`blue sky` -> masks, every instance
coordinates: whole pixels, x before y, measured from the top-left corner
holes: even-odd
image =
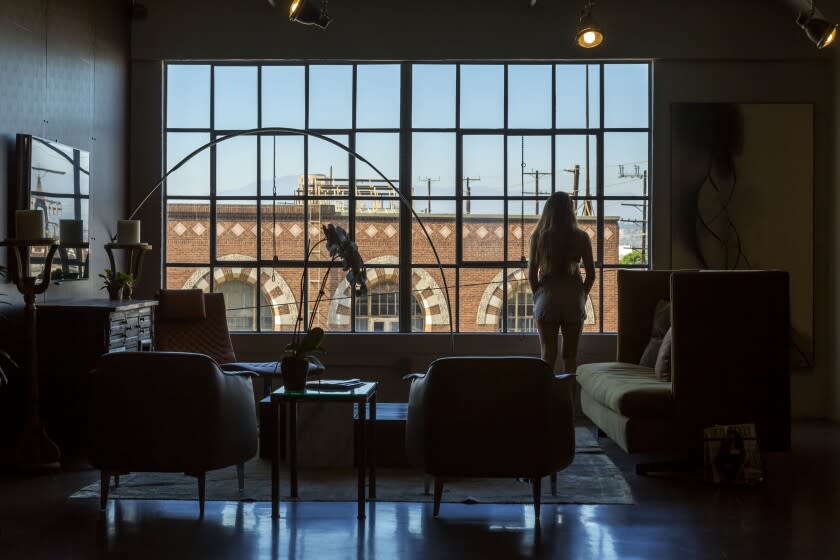
[[[262,78],[262,124],[258,120],[257,67],[220,66],[215,69],[214,108],[210,98],[210,67],[202,65],[168,66],[167,126],[171,128],[210,128],[212,109],[215,129],[245,129],[260,126],[304,127],[305,75],[303,66],[264,67]],[[597,65],[509,65],[508,127],[530,129],[524,139],[526,172],[555,172],[558,189],[570,190],[573,176],[568,170],[578,163],[584,169],[580,185],[581,195],[585,187],[586,135],[552,137],[538,134],[551,126],[554,111],[557,127],[585,128],[587,115],[585,80],[589,70],[591,98],[588,109],[591,128],[599,124],[598,71]],[[504,124],[504,65],[461,65],[461,127],[488,129],[488,133],[464,136],[464,177],[481,177],[471,183],[473,195],[503,196],[504,138],[489,133]],[[610,64],[605,66],[604,125],[610,128],[646,127],[648,123],[648,65]],[[400,67],[394,64],[358,65],[356,126],[360,128],[399,129]],[[414,65],[413,70],[412,127],[417,128],[450,128],[455,126],[455,66],[450,64]],[[324,129],[352,127],[352,68],[348,65],[314,65],[310,67],[310,127]],[[276,140],[276,170],[278,195],[292,195],[302,172],[304,142],[309,142],[309,172],[348,177],[348,156],[338,148],[317,139],[281,137]],[[455,136],[452,132],[414,132],[412,185],[417,197],[427,194],[425,178],[440,179],[431,183],[431,195],[452,195],[455,191]],[[604,134],[605,195],[642,195],[642,180],[618,177],[618,164],[625,164],[625,172],[647,169],[648,145],[646,133],[613,132]],[[217,191],[219,195],[253,196],[257,194],[257,138],[245,137],[229,141],[217,147]],[[357,133],[356,149],[394,180],[399,174],[398,135],[394,132]],[[168,183],[169,195],[203,196],[209,194],[209,150],[172,175]],[[170,165],[210,138],[207,133],[173,132],[167,137],[167,160]],[[522,192],[521,137],[508,137],[508,173],[509,195]],[[264,138],[261,147],[262,195],[272,192],[273,138]],[[638,218],[638,210],[610,203],[607,214]],[[497,212],[501,202],[474,202],[472,212]],[[551,192],[551,175],[540,175],[540,192]],[[533,195],[536,180],[533,175],[525,177],[525,195]],[[552,71],[557,79],[556,102],[552,108],[551,89]],[[359,162],[356,173],[359,178],[375,175]],[[551,170],[551,142],[556,148],[556,169]],[[444,211],[455,210],[451,202],[434,205]],[[590,140],[590,162],[595,163],[595,141]],[[348,137],[338,134],[334,139],[346,143]],[[597,177],[590,177],[593,194]]]

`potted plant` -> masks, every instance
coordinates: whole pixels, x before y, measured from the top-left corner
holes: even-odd
[[[129,285],[133,288],[134,281],[133,276],[127,273],[121,272],[116,273],[110,269],[105,269],[104,272],[99,274],[99,277],[103,279],[104,283],[101,289],[107,289],[109,295],[109,299],[118,301],[123,299],[125,287]],[[128,298],[131,294],[131,288],[129,288]]]
[[[291,342],[286,346],[281,364],[284,385],[288,391],[304,391],[310,363],[322,365],[314,354],[325,352],[321,344],[325,335],[323,328],[314,326],[318,307],[324,296],[329,273],[333,266],[340,261],[342,268],[346,273],[346,279],[358,295],[366,293],[366,274],[363,261],[356,244],[341,227],[329,224],[321,227],[325,237],[318,241],[309,251],[304,262],[304,270],[301,278],[299,302],[303,302],[306,283],[306,274],[310,258],[318,246],[325,243],[330,257],[330,261],[319,284],[319,290],[312,308],[307,327],[303,331],[303,307],[300,303]]]

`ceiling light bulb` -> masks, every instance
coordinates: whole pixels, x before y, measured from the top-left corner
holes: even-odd
[[[581,12],[575,40],[578,45],[585,48],[592,48],[598,46],[603,42],[604,36],[599,25],[592,16],[592,8],[594,4],[591,0],[587,0]]]
[[[836,23],[828,35],[823,41],[821,46],[818,48],[824,48],[828,46],[833,43],[836,37],[838,30],[838,26]]]

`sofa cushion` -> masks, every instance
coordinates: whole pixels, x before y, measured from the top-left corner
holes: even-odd
[[[657,379],[653,368],[649,368],[630,363],[614,362],[583,364],[577,368],[577,379],[582,391],[587,393],[589,397],[606,407],[626,417],[666,417],[674,414],[674,404],[671,383]]]
[[[654,368],[656,378],[662,380],[667,381],[671,381],[671,359],[672,337],[672,331],[670,327],[666,333],[657,355]]]
[[[654,313],[651,331],[651,337],[641,357],[639,364],[646,367],[654,367],[658,353],[665,335],[670,328],[670,314],[671,308],[670,301],[666,300],[659,300],[656,305]]]

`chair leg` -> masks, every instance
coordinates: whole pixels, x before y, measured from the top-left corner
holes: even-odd
[[[238,489],[240,498],[243,496],[245,483],[245,476],[244,463],[238,463],[236,466],[237,471],[238,485]]]
[[[120,479],[120,475],[114,475],[114,484],[115,488],[119,488]]]
[[[108,495],[109,491],[110,481],[110,474],[106,471],[101,471],[100,502],[100,510],[105,510],[107,506]]]
[[[556,472],[552,472],[550,476],[551,490],[552,497],[557,495],[557,474]]]
[[[203,518],[205,509],[205,498],[206,476],[206,472],[201,472],[196,475],[197,477],[198,485],[199,503],[200,517]]]
[[[533,493],[534,507],[535,519],[538,520],[540,519],[541,482],[541,478],[537,477],[531,479]]]
[[[424,494],[429,496],[430,492],[430,487],[431,479],[430,475],[426,474],[424,474]]]
[[[441,478],[435,476],[434,499],[434,503],[433,514],[435,517],[439,515],[441,501],[443,489],[443,482]]]

